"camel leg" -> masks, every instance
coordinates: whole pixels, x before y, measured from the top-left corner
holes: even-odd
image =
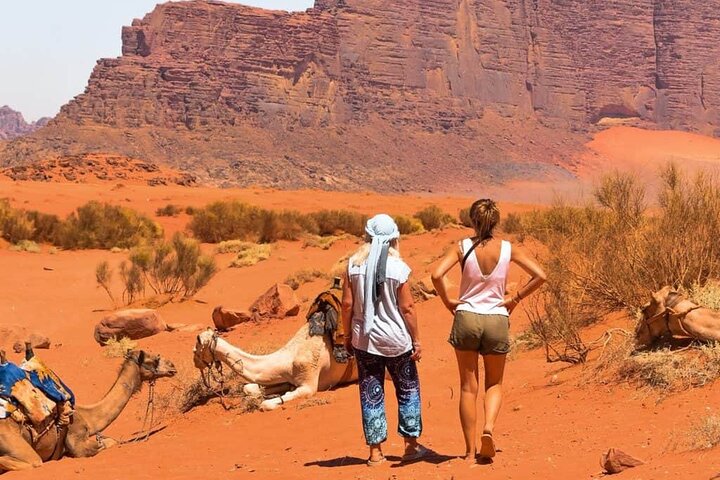
[[[42,465],[42,459],[25,440],[20,433],[18,428],[14,426],[10,427],[7,421],[0,422],[0,472],[32,469]]]
[[[118,442],[108,437],[100,437],[100,439],[95,435],[87,437],[68,436],[66,441],[70,455],[76,458],[84,458],[96,456],[101,451],[116,445]]]
[[[313,396],[317,393],[318,381],[318,377],[316,376],[312,381],[300,385],[295,390],[289,391],[278,397],[266,400],[261,403],[260,408],[263,411],[271,411],[286,403],[296,400]]]
[[[262,386],[256,383],[250,383],[243,386],[243,392],[247,395],[253,396],[272,395],[282,394],[294,388],[293,384],[288,383],[284,383],[275,385],[270,385]]]
[[[30,469],[39,467],[42,463],[40,457],[35,454],[37,457],[36,461],[30,460],[22,460],[9,456],[0,456],[0,474],[6,471],[17,471]]]

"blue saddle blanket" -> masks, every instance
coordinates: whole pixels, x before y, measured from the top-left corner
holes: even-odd
[[[10,401],[14,401],[12,393],[14,385],[20,380],[27,379],[53,402],[58,403],[69,401],[74,408],[75,402],[75,397],[72,392],[52,370],[47,367],[36,357],[28,361],[23,363],[23,368],[9,362],[4,364],[0,364],[0,396]]]

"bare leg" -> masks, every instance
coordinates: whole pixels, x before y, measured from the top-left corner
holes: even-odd
[[[369,447],[370,451],[369,456],[369,461],[374,462],[379,462],[383,460],[384,456],[382,451],[381,444],[376,444],[378,445],[370,445]]]
[[[484,355],[483,358],[485,373],[485,397],[484,401],[485,415],[485,420],[483,429],[484,433],[492,433],[499,413],[502,401],[502,383],[506,359],[506,355]]]
[[[469,461],[474,461],[476,452],[476,426],[477,406],[478,384],[478,353],[475,351],[464,351],[455,349],[459,371],[461,387],[459,407],[460,419],[466,446],[465,458]]]

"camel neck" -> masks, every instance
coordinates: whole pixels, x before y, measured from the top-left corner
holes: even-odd
[[[83,418],[87,424],[89,436],[103,431],[106,428],[118,417],[125,407],[134,393],[140,390],[142,384],[142,380],[140,374],[140,367],[133,360],[126,360],[123,364],[119,374],[115,382],[103,399],[93,405],[82,407],[78,406],[78,411],[82,413]]]

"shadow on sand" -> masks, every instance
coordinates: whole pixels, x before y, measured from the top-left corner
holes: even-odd
[[[410,461],[403,462],[401,457],[392,455],[386,456],[387,461],[392,463],[391,468],[396,468],[419,463],[427,463],[437,465],[459,457],[455,456],[444,455],[431,451],[427,455],[421,458]],[[336,458],[305,463],[304,466],[316,466],[328,468],[354,466],[361,465],[365,465],[367,460],[362,458],[346,456]]]

